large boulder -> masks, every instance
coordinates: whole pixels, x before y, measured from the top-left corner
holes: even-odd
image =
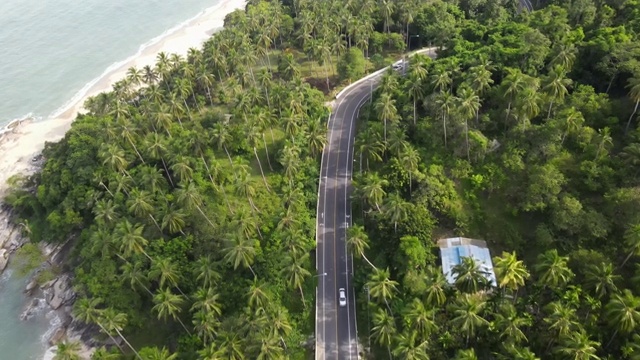
[[[5,249],[0,249],[0,272],[4,271],[8,264],[9,256],[9,252]]]
[[[60,276],[50,289],[47,289],[47,302],[51,307],[52,309],[56,310],[62,306],[71,302],[75,299],[75,294],[72,289],[70,280],[68,276]]]
[[[54,346],[58,344],[59,342],[63,341],[66,336],[66,328],[63,326],[59,326],[53,333],[49,339],[49,344],[50,346]]]

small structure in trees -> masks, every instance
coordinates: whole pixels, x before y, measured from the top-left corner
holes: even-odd
[[[452,270],[457,265],[462,264],[462,257],[470,257],[474,259],[478,265],[483,276],[490,282],[492,286],[496,286],[497,284],[490,253],[486,241],[461,237],[456,237],[452,238],[447,238],[438,240],[438,245],[440,249],[440,253],[442,262],[442,270],[449,284],[455,284],[455,277]]]

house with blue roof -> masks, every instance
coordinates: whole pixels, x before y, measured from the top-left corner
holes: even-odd
[[[452,270],[455,266],[461,263],[463,257],[472,257],[479,265],[485,277],[490,281],[493,286],[497,286],[496,278],[494,271],[490,252],[486,242],[482,240],[472,239],[461,237],[441,239],[438,242],[442,263],[442,270],[448,282],[452,285],[455,281]]]

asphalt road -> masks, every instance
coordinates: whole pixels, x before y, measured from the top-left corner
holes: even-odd
[[[355,132],[355,124],[359,110],[369,98],[372,90],[376,88],[382,74],[357,83],[347,90],[336,100],[332,114],[328,122],[328,142],[323,151],[319,188],[317,212],[317,269],[318,283],[316,300],[316,360],[358,360],[358,355],[355,298],[352,282],[353,270],[353,258],[347,249],[346,240],[346,232],[351,223],[351,208],[350,203],[351,181]],[[346,307],[339,306],[339,288],[345,288],[347,297]],[[428,49],[420,52],[427,53]]]

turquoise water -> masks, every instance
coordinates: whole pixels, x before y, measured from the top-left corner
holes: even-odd
[[[165,31],[198,14],[202,10],[216,4],[217,0],[3,0],[0,3],[0,81],[0,127],[14,119],[24,117],[29,114],[45,119],[60,108],[88,83],[97,77],[112,64],[135,54],[141,45],[160,35]]]
[[[12,120],[32,116],[46,120],[79,94],[86,85],[97,78],[112,65],[134,55],[150,41],[198,14],[203,10],[217,4],[217,0],[0,0],[0,120],[0,128]],[[49,332],[57,319],[48,317],[42,310],[40,317],[23,322],[19,318],[27,300],[22,293],[26,281],[10,275],[10,271],[0,276],[0,360],[41,360],[47,347],[46,342]]]

